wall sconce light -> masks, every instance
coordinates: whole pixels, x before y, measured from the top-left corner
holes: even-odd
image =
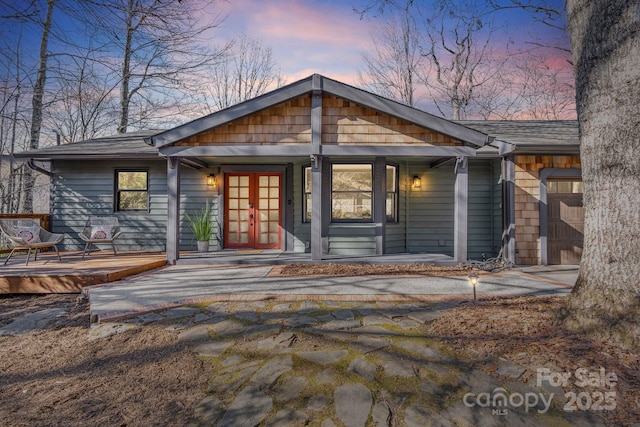
[[[216,187],[216,178],[214,174],[211,174],[207,176],[207,185],[211,187]]]
[[[479,280],[479,276],[475,273],[471,273],[468,277],[469,281],[473,288],[474,304],[475,304],[477,300],[476,295],[476,286]]]
[[[415,189],[421,189],[421,180],[420,176],[416,175],[412,177],[412,187]]]

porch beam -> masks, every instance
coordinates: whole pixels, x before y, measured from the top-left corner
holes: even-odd
[[[455,173],[454,196],[454,258],[456,262],[463,262],[467,260],[468,240],[468,159],[464,157],[457,158]]]
[[[180,222],[179,214],[180,208],[180,159],[173,157],[169,157],[167,171],[167,198],[168,198],[166,249],[167,263],[174,266],[179,258],[179,246],[180,234],[179,236]]]
[[[180,158],[181,162],[186,166],[197,170],[205,169],[209,168],[209,164],[206,162],[200,159],[196,158]]]
[[[231,145],[183,146],[171,146],[160,149],[160,155],[165,156],[196,157],[234,157],[238,156],[253,157],[267,157],[271,156],[282,157],[305,157],[311,155],[316,143],[320,148],[320,142],[301,144],[296,143],[276,145],[245,144]],[[390,156],[425,157],[457,157],[461,156],[476,157],[475,149],[471,147],[455,146],[417,146],[395,145],[331,145],[323,144],[321,148],[321,154],[328,156],[378,156],[385,157]]]
[[[457,159],[454,157],[450,157],[446,158],[442,158],[438,159],[430,164],[430,168],[435,169],[446,165],[455,161]]]
[[[322,148],[323,154],[329,156],[349,156],[353,155],[362,156],[379,156],[383,157],[392,156],[405,156],[448,157],[460,157],[458,156],[472,157],[476,156],[476,151],[474,147],[454,146],[434,146],[384,145],[365,145],[361,144],[353,145],[328,145],[324,144]]]
[[[308,157],[312,152],[311,144],[306,143],[302,144],[294,143],[289,144],[271,145],[250,144],[222,145],[186,146],[170,146],[159,149],[160,156],[200,157],[267,157],[271,156],[284,157]]]

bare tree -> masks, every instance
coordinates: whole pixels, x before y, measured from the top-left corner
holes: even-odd
[[[272,89],[282,86],[285,82],[285,78],[281,73],[278,65],[273,56],[271,48],[263,46],[262,41],[242,35],[238,40],[234,41],[222,60],[211,67],[210,76],[206,84],[208,97],[204,100],[207,104],[209,112],[216,111],[261,95]]]
[[[89,19],[103,34],[115,58],[110,62],[105,62],[117,77],[120,86],[118,132],[125,133],[130,125],[145,126],[150,116],[162,114],[160,109],[173,108],[173,114],[178,108],[184,81],[188,80],[188,75],[200,72],[207,66],[217,61],[220,53],[205,46],[204,42],[210,31],[220,23],[219,17],[213,17],[210,24],[200,25],[204,2],[183,2],[176,0],[160,1],[128,0],[93,0],[84,4],[83,11]]]
[[[424,66],[423,56],[421,55],[418,34],[415,21],[409,10],[405,9],[381,23],[371,35],[375,51],[363,54],[364,70],[359,72],[359,83],[371,92],[396,100],[410,106],[415,106],[418,87],[420,83],[419,72]]]
[[[105,79],[104,72],[100,64],[92,59],[97,50],[90,47],[83,52],[69,56],[69,60],[58,66],[51,66],[51,75],[56,84],[57,92],[52,95],[54,99],[51,108],[47,109],[46,114],[49,124],[61,138],[62,143],[84,140],[106,133],[111,129],[113,118],[117,117],[118,111],[114,94],[117,88],[113,80]]]
[[[39,148],[41,128],[42,128],[43,101],[47,75],[47,64],[49,56],[48,49],[49,36],[51,29],[54,9],[57,0],[47,0],[47,10],[45,19],[43,23],[42,35],[40,44],[38,69],[32,97],[32,114],[30,124],[30,134],[29,149],[35,149]],[[33,172],[30,168],[24,168],[23,184],[24,200],[23,211],[28,212],[33,212],[33,195],[32,191],[35,184],[35,176]]]
[[[596,337],[613,338],[622,344],[639,349],[640,340],[640,220],[637,207],[640,200],[640,126],[637,121],[640,116],[640,27],[638,20],[639,0],[593,0],[589,2],[570,0],[567,3],[569,24],[576,76],[577,106],[581,135],[581,151],[585,214],[584,247],[578,280],[569,298],[567,325]]]
[[[436,11],[429,12],[425,21],[426,27],[425,34],[428,40],[425,50],[431,69],[425,82],[432,95],[437,108],[443,116],[450,116],[455,120],[466,118],[467,108],[472,100],[479,95],[480,88],[492,79],[504,65],[504,60],[493,60],[491,39],[495,30],[489,13],[481,8],[474,0],[458,2],[443,0]]]
[[[495,77],[485,84],[482,90],[482,96],[471,101],[471,109],[483,119],[524,120],[560,120],[575,119],[575,94],[573,73],[570,69],[555,66],[551,60],[537,49],[522,54],[512,56],[501,71],[500,69]]]

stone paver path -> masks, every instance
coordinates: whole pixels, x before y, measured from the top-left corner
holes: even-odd
[[[194,410],[191,427],[210,426],[381,426],[470,425],[497,426],[600,425],[588,414],[563,412],[561,396],[555,397],[547,411],[539,405],[527,407],[521,397],[544,396],[548,401],[551,392],[519,381],[525,368],[498,360],[483,361],[487,366],[474,365],[426,337],[424,327],[456,303],[419,304],[310,301],[287,303],[253,302],[213,303],[205,307],[185,307],[143,315],[124,321],[94,325],[89,332],[91,340],[162,321],[179,341],[192,347],[196,355],[213,367],[216,374],[209,382],[206,396]],[[505,397],[507,404],[485,405],[497,395]],[[482,368],[487,367],[497,375],[489,377]]]

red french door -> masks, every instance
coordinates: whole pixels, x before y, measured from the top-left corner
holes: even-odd
[[[226,248],[281,249],[281,173],[227,173],[225,177],[225,230],[224,235]]]

